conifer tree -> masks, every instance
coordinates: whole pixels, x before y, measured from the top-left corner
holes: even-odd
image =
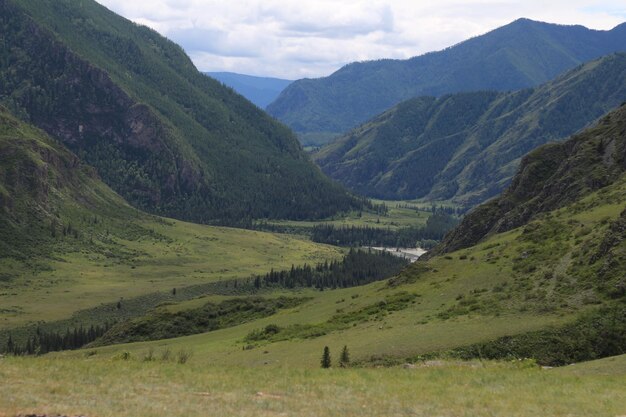
[[[324,348],[323,355],[321,361],[321,367],[324,368],[330,368],[331,366],[331,360],[330,351],[327,345]]]
[[[344,345],[343,349],[341,353],[340,360],[340,366],[342,367],[346,367],[349,365],[350,361],[349,352],[347,346],[348,345]]]
[[[6,348],[7,353],[11,354],[14,353],[14,345],[11,334],[9,336]]]

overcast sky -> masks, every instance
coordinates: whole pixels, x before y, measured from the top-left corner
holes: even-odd
[[[521,17],[560,24],[579,24],[596,29],[609,29],[626,20],[626,1],[542,0],[511,1],[507,0],[440,0],[436,1],[410,0],[96,0],[112,10],[138,23],[145,24],[182,45],[201,71],[232,71],[246,74],[272,76],[290,79],[326,76],[348,62],[385,58],[407,58],[447,47],[473,36],[480,35]]]

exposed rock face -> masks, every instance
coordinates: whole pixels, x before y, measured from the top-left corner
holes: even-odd
[[[519,170],[508,189],[499,197],[480,206],[466,216],[459,226],[447,235],[441,244],[428,254],[430,256],[450,252],[474,245],[490,234],[508,231],[527,223],[540,213],[547,212],[564,206],[577,200],[587,194],[613,183],[626,171],[626,103],[608,115],[594,127],[562,143],[546,145],[532,152],[523,159]]]
[[[24,17],[8,3],[2,2],[0,6],[7,19],[12,15],[21,26],[19,30],[8,30],[2,31],[15,52],[26,58],[18,71],[6,70],[6,81],[0,84],[0,94],[9,97],[11,104],[26,113],[29,121],[61,141],[99,171],[105,181],[125,197],[143,207],[160,205],[165,195],[169,197],[183,192],[204,176],[199,169],[187,163],[184,172],[176,168],[182,164],[181,152],[169,141],[167,129],[147,105],[139,103],[114,83],[106,72],[83,60],[49,33]],[[110,166],[114,154],[125,162],[124,166]],[[120,170],[134,170],[134,175],[119,176]],[[146,181],[141,178],[155,178],[159,181]],[[23,91],[19,89],[20,84],[29,87]],[[33,97],[33,90],[37,90],[37,96]]]

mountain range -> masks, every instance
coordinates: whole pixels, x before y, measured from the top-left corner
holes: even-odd
[[[390,235],[388,245],[416,244],[415,232],[457,224],[457,205],[414,202],[370,203],[329,179],[306,155],[292,132],[232,89],[198,72],[181,48],[152,31],[117,16],[91,0],[0,0],[0,380],[0,415],[113,415],[117,416],[204,415],[209,406],[214,415],[262,415],[272,412],[319,415],[538,415],[620,415],[623,411],[626,327],[626,53],[614,52],[578,65],[573,49],[595,55],[621,27],[605,33],[520,20],[505,29],[516,33],[508,49],[497,42],[476,52],[493,82],[537,82],[560,64],[574,65],[551,81],[516,91],[436,92],[402,101],[314,154],[324,170],[353,190],[380,197],[442,199],[473,207],[430,253],[410,265],[395,254],[315,243],[305,230],[340,230],[362,246],[373,230]],[[274,233],[190,223],[143,211],[186,219],[266,228]],[[534,66],[515,59],[543,49]],[[480,71],[469,58],[452,69]],[[611,356],[606,362],[546,369]],[[441,79],[453,86],[451,73],[441,72]],[[308,221],[258,221],[258,217]],[[329,216],[352,209],[351,215]]]
[[[277,99],[267,107],[268,111],[296,131],[304,143],[322,144],[403,101],[418,96],[440,96],[452,93],[483,90],[506,91],[530,87],[545,83],[564,71],[609,53],[626,50],[626,24],[622,24],[609,31],[591,30],[581,26],[566,26],[519,19],[505,26],[445,49],[406,60],[383,60],[352,63],[323,78],[298,80],[285,89]]]
[[[518,166],[521,157],[542,144],[563,139],[592,123],[599,117],[626,100],[626,53],[616,53],[581,65],[538,87],[508,93],[488,92],[461,93],[436,97],[419,97],[402,103],[322,148],[314,157],[325,173],[358,193],[373,197],[391,199],[410,199],[451,200],[466,206],[472,206],[498,194],[508,185]]]
[[[277,98],[280,93],[294,81],[270,77],[261,77],[235,73],[231,72],[205,72],[205,74],[217,80],[230,87],[259,107],[263,109]]]
[[[136,207],[154,213],[200,222],[234,223],[253,218],[317,218],[359,206],[359,202],[325,177],[303,152],[294,134],[231,89],[197,71],[181,48],[152,30],[126,20],[93,1],[0,0],[0,103],[19,118],[42,129],[65,145],[86,163],[96,168],[103,181]]]

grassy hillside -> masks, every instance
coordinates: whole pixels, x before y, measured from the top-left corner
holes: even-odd
[[[189,415],[210,404],[215,415],[273,415],[277,413],[309,413],[317,415],[387,415],[412,413],[418,415],[515,415],[588,416],[621,415],[625,398],[623,356],[546,371],[529,362],[477,362],[416,361],[416,368],[337,368],[336,363],[341,347],[348,345],[353,363],[391,365],[415,360],[421,355],[509,335],[563,327],[584,312],[623,302],[607,295],[595,271],[609,258],[588,265],[586,253],[597,249],[624,209],[623,195],[626,191],[626,177],[521,228],[492,236],[479,245],[414,265],[393,280],[362,287],[330,291],[300,290],[290,294],[312,299],[293,308],[239,326],[172,340],[102,347],[35,358],[0,358],[0,377],[13,383],[0,385],[0,408],[9,415],[26,412],[142,416],[166,409],[172,415]],[[247,342],[248,335],[271,324],[291,331],[287,340]],[[383,301],[397,293],[418,294],[413,301],[391,310]],[[323,346],[329,346],[336,369],[318,370]],[[197,300],[168,308],[178,312],[198,308]],[[615,257],[626,250],[623,240],[612,252]],[[176,363],[181,355],[188,357],[185,364]]]
[[[544,185],[523,187],[529,199],[551,189],[554,197],[560,194],[562,203],[535,214],[513,228],[489,234],[477,244],[412,265],[390,281],[331,291],[291,290],[292,296],[312,298],[302,304],[241,325],[168,341],[102,348],[104,353],[128,350],[136,356],[151,346],[192,350],[206,361],[227,364],[280,364],[316,366],[323,345],[331,346],[335,355],[341,346],[348,343],[355,361],[367,363],[394,363],[422,355],[490,341],[501,337],[565,326],[577,320],[582,313],[592,313],[601,308],[622,308],[624,293],[623,279],[625,242],[622,238],[626,179],[623,173],[624,111],[623,107],[608,116],[598,126],[560,145],[553,145],[536,152],[535,160],[550,159],[553,149],[566,148],[572,153],[557,160],[570,175],[547,175],[557,182],[531,176]],[[222,233],[221,239],[234,239],[230,245],[204,238],[195,226],[181,223],[154,225],[153,219],[151,235],[129,242],[123,239],[111,240],[125,244],[117,256],[76,254],[83,262],[62,256],[54,265],[55,271],[44,271],[34,277],[25,276],[3,295],[15,301],[4,317],[15,325],[29,320],[63,318],[73,311],[94,301],[145,293],[146,288],[168,290],[184,282],[188,285],[218,278],[235,278],[256,268],[268,270],[269,265],[257,254],[245,267],[231,249],[240,236],[229,229],[202,228],[211,234]],[[307,259],[313,254],[299,250],[294,239],[270,247],[265,234],[241,231],[242,235],[260,237],[264,242],[252,246],[264,256],[272,254],[279,265],[295,263],[294,259]],[[228,266],[216,266],[216,259],[223,265],[230,255],[234,261]],[[165,248],[153,240],[172,239]],[[182,226],[189,234],[173,235]],[[303,247],[325,249],[302,241]],[[276,325],[271,334],[264,331],[268,325]],[[34,286],[35,277],[47,278]],[[39,296],[50,301],[33,303]],[[521,184],[536,184],[517,181],[510,190]],[[518,200],[516,206],[522,209],[526,206]],[[61,301],[71,299],[71,308]],[[182,310],[199,307],[193,303]],[[206,252],[219,256],[203,257]],[[552,183],[561,185],[555,188],[547,187]],[[530,171],[522,169],[521,178]]]
[[[468,216],[447,242],[435,251],[443,254],[414,264],[389,281],[332,291],[295,290],[292,294],[312,298],[294,308],[282,310],[273,315],[225,329],[167,341],[103,348],[103,352],[112,353],[127,349],[135,356],[151,346],[194,350],[205,360],[228,364],[262,364],[316,366],[323,345],[330,346],[336,354],[341,345],[348,344],[355,362],[390,364],[493,340],[506,336],[528,335],[525,340],[535,342],[531,332],[544,331],[543,341],[551,341],[550,334],[561,335],[561,351],[567,354],[569,334],[585,334],[583,318],[607,311],[623,312],[625,295],[623,278],[626,267],[624,228],[626,181],[624,158],[626,107],[622,107],[607,116],[599,125],[561,144],[544,147],[528,157],[517,179],[497,207],[506,208],[505,202],[517,195],[513,209],[502,214],[485,210],[494,205],[484,205]],[[453,247],[449,242],[482,210],[482,220],[470,224],[480,225],[488,221],[503,221],[511,227],[501,230],[493,230],[477,242]],[[607,323],[593,321],[596,330],[608,335],[620,330]],[[590,360],[604,354],[592,346],[575,354]],[[545,202],[543,209],[533,208],[532,202]],[[520,213],[534,213],[525,217],[511,217]],[[575,333],[566,329],[578,322]],[[198,308],[194,303],[188,309]]]
[[[506,91],[539,85],[582,63],[616,51],[623,51],[626,38],[626,25],[622,24],[610,31],[597,31],[578,26],[563,26],[520,19],[506,26],[438,52],[430,53],[407,60],[383,60],[349,64],[328,77],[296,81],[283,91],[276,101],[268,107],[268,111],[300,134],[304,141],[326,142],[334,136],[341,134],[409,98],[426,95],[439,96],[451,93],[486,90]]]
[[[297,219],[320,218],[360,205],[341,188],[325,178],[306,156],[292,133],[231,89],[198,72],[181,48],[146,27],[139,26],[109,11],[94,1],[1,0],[0,8],[0,101],[19,117],[39,127],[61,141],[86,162],[96,168],[104,181],[133,205],[150,212],[198,222],[245,223],[251,218],[282,218]]]
[[[509,93],[481,92],[450,95],[438,98],[422,97],[404,102],[321,149],[314,157],[316,161],[327,174],[357,192],[371,196],[387,198],[422,198],[434,200],[450,199],[462,205],[475,205],[501,192],[510,182],[517,169],[521,157],[542,144],[563,139],[585,127],[626,100],[626,54],[621,53],[607,56],[578,67],[550,82],[536,88]]]
[[[98,352],[108,356],[126,349],[136,356],[143,355],[150,348],[191,349],[199,362],[232,364],[317,367],[323,345],[330,346],[336,356],[344,343],[349,346],[354,361],[369,363],[401,363],[425,354],[493,340],[503,336],[560,327],[576,320],[582,312],[591,312],[603,306],[620,305],[619,281],[624,269],[619,260],[625,250],[624,241],[590,264],[589,257],[598,250],[625,208],[621,198],[626,190],[626,178],[607,188],[603,193],[590,195],[577,204],[555,211],[550,216],[508,232],[492,236],[479,245],[450,254],[414,264],[390,282],[332,291],[298,290],[295,295],[314,298],[294,309],[281,311],[275,315],[234,327],[204,334],[166,341],[99,348]],[[267,340],[262,338],[247,349],[246,337],[256,330],[262,329],[271,324],[283,329]],[[414,300],[395,309],[389,309],[394,296],[401,293],[416,294]],[[613,269],[605,270],[606,262],[616,262]]]

